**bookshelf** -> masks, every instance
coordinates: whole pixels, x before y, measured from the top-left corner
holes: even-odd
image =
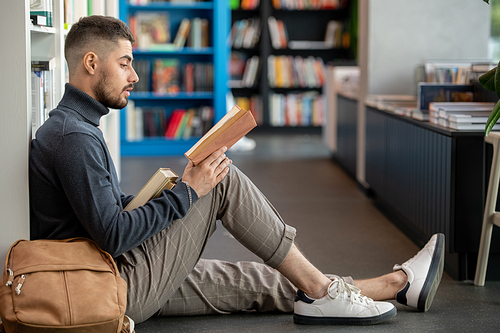
[[[166,129],[175,110],[182,110],[212,108],[212,117],[210,125],[222,118],[226,113],[227,73],[227,65],[229,53],[226,43],[229,29],[229,8],[226,0],[175,2],[149,2],[139,6],[135,1],[119,0],[119,17],[131,27],[139,41],[134,49],[134,67],[138,73],[140,80],[131,94],[129,106],[120,111],[120,129],[121,156],[183,155],[202,135],[182,135],[174,137],[165,137]],[[196,17],[208,21],[208,45],[197,45],[188,41],[183,48],[169,48],[160,44],[143,46],[138,30],[134,28],[135,22],[139,22],[142,13],[159,13],[167,17],[167,26],[170,34],[169,43],[173,43],[182,20],[186,18],[190,19],[192,29]],[[158,67],[156,59],[166,59],[172,63],[174,74],[177,78],[175,90],[155,90],[158,85],[153,74]],[[185,87],[185,79],[190,76],[185,73],[188,64],[194,67],[193,72],[204,73],[208,79],[198,79],[198,83],[195,75],[192,76],[195,88],[189,89]],[[149,117],[148,109],[154,116]]]
[[[315,120],[313,115],[306,115],[295,121],[289,121],[298,113],[303,113],[302,107],[292,108],[283,105],[311,105],[316,96],[323,95],[322,104],[326,105],[326,99],[323,93],[324,81],[315,83],[300,82],[300,74],[308,72],[304,67],[307,59],[311,57],[323,67],[322,71],[326,76],[326,64],[331,63],[338,65],[351,65],[355,63],[355,31],[350,27],[357,22],[351,18],[356,9],[354,5],[355,1],[332,1],[332,7],[322,8],[285,8],[285,4],[298,4],[304,2],[294,1],[261,1],[256,8],[242,9],[244,1],[240,1],[241,7],[234,6],[232,12],[232,26],[241,21],[251,19],[260,21],[260,35],[257,44],[249,48],[232,46],[232,51],[242,55],[245,60],[257,55],[260,59],[256,82],[250,87],[243,85],[232,85],[232,92],[236,99],[243,97],[249,98],[256,95],[260,96],[262,100],[262,117],[261,128],[267,128],[275,130],[279,127],[288,128],[321,128],[321,119]],[[276,46],[272,36],[275,31],[270,27],[268,21],[270,17],[282,22],[285,28],[287,43],[281,46]],[[334,44],[324,45],[326,32],[330,21],[339,22],[338,33]],[[290,72],[289,78],[279,79],[283,74],[276,73]],[[302,63],[292,62],[291,58],[302,58]],[[293,73],[292,70],[296,65],[301,67]],[[304,41],[307,43],[296,43],[296,41]],[[274,62],[268,61],[273,58]],[[304,100],[304,104],[299,103]]]
[[[10,1],[2,0],[1,4],[3,9],[0,13],[0,37],[8,46],[0,50],[0,61],[5,65],[0,68],[0,75],[4,78],[0,83],[0,97],[2,101],[2,123],[0,131],[0,139],[2,143],[0,147],[0,209],[3,217],[0,222],[0,257],[4,257],[10,245],[17,239],[30,239],[28,168],[29,148],[32,136],[31,60],[37,57],[49,57],[54,58],[56,63],[54,72],[55,82],[53,93],[57,104],[64,93],[65,73],[65,62],[63,52],[64,38],[66,32],[64,28],[64,0],[53,0],[53,27],[32,26],[30,19],[30,0]],[[106,10],[111,16],[116,5],[116,0],[106,0]],[[112,139],[112,133],[108,134],[103,130],[107,138]],[[113,128],[112,124],[108,124],[106,128]]]

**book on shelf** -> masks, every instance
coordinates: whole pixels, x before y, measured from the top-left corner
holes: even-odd
[[[252,87],[255,85],[256,81],[257,74],[259,66],[259,56],[255,55],[248,59],[246,63],[245,68],[242,79],[242,86],[247,87]]]
[[[326,71],[324,62],[320,57],[316,57],[311,56],[304,58],[297,56],[294,57],[290,55],[286,56],[276,56],[272,55],[268,57],[268,81],[270,86],[276,88],[318,88],[323,86],[326,81]]]
[[[31,62],[31,70],[32,116],[32,132],[34,136],[36,131],[45,121],[48,117],[48,113],[56,106],[55,95],[55,74],[54,70],[56,66],[55,62],[55,58],[45,58],[34,58]]]
[[[429,110],[429,103],[434,102],[473,102],[473,86],[468,84],[437,84],[433,83],[419,82],[417,90],[417,95],[418,109],[423,110]]]
[[[154,60],[153,66],[152,81],[152,92],[156,93],[165,94],[174,94],[180,92],[180,84],[179,67],[180,63],[179,59],[173,58],[159,58]]]
[[[252,48],[258,43],[260,36],[261,29],[260,22],[259,18],[247,18],[249,19],[238,20],[234,22],[231,28],[230,34],[231,42],[231,46],[234,48],[245,48],[247,49]]]
[[[412,111],[412,118],[417,120],[424,121],[428,121],[429,119],[429,110],[421,110],[417,108]]]
[[[130,211],[144,205],[149,201],[157,198],[161,195],[162,191],[166,189],[171,190],[176,184],[176,180],[178,179],[178,175],[169,168],[159,168],[135,196],[126,206],[122,211]]]
[[[476,112],[468,114],[464,113],[452,113],[448,114],[448,116],[447,120],[451,123],[460,123],[481,124],[485,125],[489,117],[491,112]]]
[[[133,67],[139,77],[139,81],[134,84],[133,92],[150,92],[151,90],[150,82],[151,76],[151,61],[147,59],[134,59]]]
[[[42,15],[30,15],[30,19],[32,24],[34,25],[43,26],[47,26],[47,17]]]
[[[274,49],[282,49],[287,47],[287,40],[288,40],[286,28],[283,21],[279,20],[272,16],[268,16],[268,23],[271,40],[272,45]]]
[[[448,127],[455,130],[460,130],[479,131],[485,131],[486,124],[463,123],[455,123],[449,122],[449,126]],[[493,130],[500,130],[500,125],[496,124],[492,129]]]
[[[488,102],[430,102],[429,105],[429,110],[440,111],[463,111],[461,110],[477,111],[492,110],[496,103]]]
[[[210,39],[209,37],[210,31],[209,21],[204,18],[196,17],[191,20],[191,25],[187,40],[187,46],[197,49],[208,47],[210,43]]]
[[[316,91],[307,91],[309,92],[299,93],[279,94],[273,93],[269,95],[270,122],[271,126],[279,127],[288,126],[321,126],[324,120],[323,115],[326,108],[326,100],[324,96]]]
[[[32,20],[32,16],[35,16],[35,19],[39,17],[42,21],[45,16],[45,24],[37,24],[39,25],[43,25],[51,27],[53,26],[53,0],[39,0],[37,1],[30,1],[30,17]],[[36,24],[38,23],[33,23]]]
[[[31,60],[31,70],[34,71],[48,71],[53,70],[56,66],[56,59],[52,57],[45,57],[41,58],[39,57]]]
[[[187,139],[195,137],[201,137],[210,127],[213,121],[213,107],[209,106],[202,106],[194,108],[184,109],[175,109],[171,111],[167,111],[164,107],[143,107],[136,106],[134,101],[130,100],[127,106],[125,115],[126,119],[126,140],[130,142],[141,141],[147,138],[163,138],[172,140]],[[186,114],[188,114],[187,119],[182,119]]]
[[[493,107],[489,109],[483,109],[475,110],[471,108],[468,109],[470,110],[450,110],[452,111],[440,110],[438,112],[438,116],[439,118],[448,119],[449,116],[453,114],[454,115],[460,115],[458,114],[466,115],[470,115],[472,116],[487,113],[491,113],[493,109]]]
[[[154,50],[172,50],[174,47],[171,42],[170,21],[170,17],[168,12],[150,12],[142,11],[134,14],[130,19],[130,24],[131,30],[135,37],[136,41],[136,46],[138,49],[151,51]]]
[[[185,155],[188,159],[192,160],[195,165],[202,161],[216,150],[224,146],[229,148],[245,135],[257,125],[251,111],[245,110],[236,105],[232,109],[205,134],[194,146],[185,153]]]
[[[183,18],[178,29],[176,36],[174,40],[174,46],[177,48],[181,49],[185,46],[187,39],[189,35],[189,31],[191,27],[191,20],[188,18]]]

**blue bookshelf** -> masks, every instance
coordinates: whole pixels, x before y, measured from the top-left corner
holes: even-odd
[[[134,61],[161,59],[176,59],[181,66],[187,63],[213,63],[213,91],[186,92],[182,91],[174,93],[164,94],[155,93],[150,91],[132,91],[130,99],[136,107],[145,108],[163,107],[166,111],[167,121],[172,112],[177,109],[183,109],[196,108],[202,106],[212,106],[214,111],[213,123],[221,119],[226,113],[226,102],[228,71],[229,49],[226,43],[230,24],[230,9],[226,0],[178,3],[162,2],[152,2],[146,5],[131,5],[128,0],[119,0],[119,18],[130,25],[130,18],[140,12],[168,12],[170,27],[171,41],[173,41],[183,18],[192,18],[199,17],[209,20],[209,46],[201,48],[185,47],[178,50],[166,51],[134,49]],[[120,111],[120,139],[122,156],[168,156],[183,155],[200,137],[191,137],[187,139],[171,139],[159,135],[154,137],[145,137],[139,140],[128,140],[127,131],[127,126],[134,126],[127,123],[127,108]],[[149,80],[151,78],[139,78]],[[180,75],[184,75],[181,70]]]

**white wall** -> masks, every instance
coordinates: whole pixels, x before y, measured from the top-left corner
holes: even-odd
[[[490,6],[481,0],[420,0],[416,1],[402,0],[370,0],[369,4],[368,31],[368,94],[415,94],[414,70],[417,65],[428,59],[481,60],[486,60],[488,53],[488,41],[490,33]]]

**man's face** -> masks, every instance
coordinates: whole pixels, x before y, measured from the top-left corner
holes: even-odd
[[[118,48],[111,52],[107,58],[103,60],[99,74],[99,79],[97,83],[94,87],[94,95],[98,101],[107,107],[114,109],[122,109],[127,105],[130,92],[133,88],[133,84],[138,81],[138,77],[132,66],[133,57],[132,54],[132,44],[127,40],[120,40]]]

